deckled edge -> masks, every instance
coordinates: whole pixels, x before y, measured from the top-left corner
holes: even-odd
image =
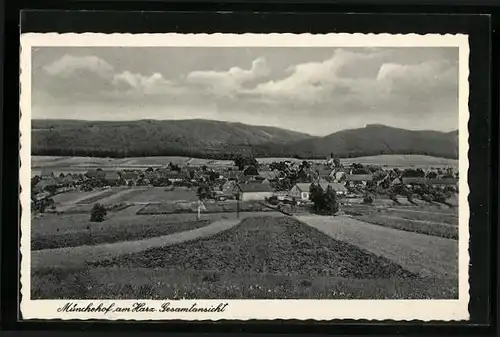
[[[27,79],[30,85],[27,87],[31,90],[31,64],[27,65],[30,72],[29,77],[25,71],[23,75],[23,55],[30,54],[29,63],[31,62],[31,48],[34,46],[57,46],[57,44],[50,45],[33,43],[37,37],[52,38],[65,37],[73,39],[104,37],[134,38],[143,37],[156,37],[167,38],[181,35],[185,37],[194,36],[215,38],[213,37],[222,37],[227,38],[231,37],[241,39],[249,36],[284,37],[308,37],[312,38],[317,37],[333,36],[337,37],[385,37],[393,39],[398,38],[414,38],[421,39],[431,36],[438,36],[442,38],[449,37],[455,37],[460,38],[467,37],[467,44],[456,46],[466,57],[466,61],[459,60],[459,65],[460,71],[466,70],[466,75],[459,75],[459,83],[460,87],[466,87],[459,90],[459,100],[466,100],[467,104],[464,106],[460,102],[459,107],[461,113],[463,108],[468,116],[459,116],[460,120],[460,124],[465,123],[466,138],[466,142],[459,141],[459,159],[465,150],[466,158],[465,162],[467,174],[463,175],[459,167],[461,182],[464,176],[466,180],[460,184],[460,200],[466,202],[467,228],[460,233],[461,237],[466,232],[466,237],[462,240],[459,239],[459,246],[464,241],[467,246],[466,265],[469,266],[470,257],[469,232],[469,205],[470,191],[468,183],[469,165],[469,124],[470,120],[469,101],[469,52],[470,54],[469,46],[468,35],[464,34],[418,34],[414,33],[406,34],[373,33],[337,33],[319,34],[301,33],[297,34],[293,33],[278,33],[260,34],[248,33],[238,34],[216,33],[194,33],[190,34],[168,33],[142,34],[120,33],[105,34],[103,33],[26,33],[21,35],[20,56],[20,79],[19,90],[21,102],[19,114],[20,118],[20,145],[19,147],[21,155],[19,161],[20,174],[25,169],[30,169],[30,150],[26,161],[23,155],[23,145],[26,141],[25,139],[31,139],[30,134],[30,130],[23,130],[23,124],[28,117],[31,122],[31,116],[26,116],[26,111],[31,111],[31,106],[22,105],[27,94],[26,85]],[[24,240],[29,242],[30,236],[23,236],[23,215],[30,215],[30,207],[23,207],[23,200],[29,200],[29,195],[30,191],[22,189],[22,180],[20,175],[20,182],[19,187],[20,203],[19,207],[21,212],[20,221],[20,254],[21,266],[20,271],[21,281],[20,279],[21,317],[23,310],[23,304],[28,304],[30,300],[30,269],[23,268],[23,262],[29,261],[30,257],[23,256],[23,250],[31,251],[30,246],[24,244]],[[251,321],[265,321],[270,320],[274,321],[301,322],[324,322],[340,320],[345,321],[368,322],[408,322],[455,322],[466,321],[470,319],[470,312],[469,317],[462,319],[434,320],[432,319],[403,319],[383,318],[337,318],[325,319],[303,318],[260,318],[236,319],[236,321],[250,322]],[[103,316],[98,320],[125,321],[163,321],[178,320],[178,318],[151,319],[143,318],[124,318],[116,319]],[[203,318],[197,319],[195,318],[184,321],[209,322],[214,322],[235,321],[235,319],[227,318],[221,318],[209,319]],[[77,320],[95,320],[96,318],[88,317],[90,318],[60,317],[54,316],[49,318],[44,318],[58,321]],[[467,295],[467,303],[470,303],[470,291],[469,280],[470,282],[469,268],[467,268],[467,282],[464,289]],[[81,44],[71,44],[75,46],[110,46],[110,44],[83,43]],[[425,44],[421,45],[416,45],[414,43],[403,46],[413,47],[435,46]],[[459,266],[466,263],[460,262],[463,258],[459,248]],[[402,47],[401,45],[395,46],[386,45],[377,47]],[[360,47],[372,47],[370,44],[360,45]],[[40,320],[36,318],[26,318],[26,320]],[[462,128],[459,126],[459,138],[461,134]],[[269,43],[262,43],[262,46],[269,46]],[[295,45],[291,44],[288,46],[300,47],[300,45]],[[327,45],[333,47],[337,46],[340,47],[343,45],[333,45]],[[146,44],[140,44],[141,47],[149,46]],[[151,46],[163,46],[158,43]],[[461,121],[464,117],[468,119],[464,122]],[[59,46],[68,46],[68,44],[62,44]],[[462,145],[466,148],[460,151]],[[465,195],[463,187],[467,188]],[[459,292],[462,290],[459,284]],[[436,46],[447,46],[441,44]],[[461,97],[466,93],[466,97]],[[28,151],[25,146],[24,151]],[[135,45],[127,45],[132,47]],[[321,47],[321,44],[316,47]],[[166,47],[170,45],[163,45]]]

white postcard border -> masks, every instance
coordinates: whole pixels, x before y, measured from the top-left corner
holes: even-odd
[[[275,319],[322,320],[343,319],[448,321],[469,320],[469,230],[468,139],[469,110],[468,106],[469,88],[469,47],[467,35],[435,34],[350,34],[346,33],[316,34],[182,34],[175,33],[161,34],[109,34],[87,33],[82,34],[30,33],[21,35],[20,80],[20,187],[21,217],[21,313],[23,319],[39,319],[170,320],[271,320]],[[31,48],[43,46],[107,46],[119,46],[136,47],[143,46],[252,47],[392,47],[459,47],[459,244],[459,300],[222,300],[188,300],[168,301],[142,300],[34,300],[30,299],[30,220],[31,131]],[[200,307],[209,307],[228,303],[223,312],[119,312],[63,312],[58,309],[68,302],[76,303],[81,306],[102,304],[103,309],[110,305],[129,307],[138,301],[160,310],[162,304],[169,302],[171,307],[191,307],[194,302]]]

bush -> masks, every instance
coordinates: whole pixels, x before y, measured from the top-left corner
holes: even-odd
[[[367,195],[366,195],[363,200],[363,203],[368,204],[373,204],[373,198],[371,196]]]
[[[91,210],[91,214],[90,219],[91,222],[100,222],[104,221],[106,214],[107,216],[107,211],[105,207],[102,205],[98,203],[96,203]]]

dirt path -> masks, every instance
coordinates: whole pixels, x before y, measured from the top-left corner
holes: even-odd
[[[311,216],[295,216],[298,220],[315,228],[335,239],[355,245],[364,250],[386,258],[400,265],[409,271],[426,276],[450,279],[458,279],[458,242],[454,240],[408,232],[370,224],[343,216],[327,217],[309,215]]]
[[[31,267],[34,269],[41,267],[70,266],[83,264],[87,262],[94,262],[113,258],[120,255],[136,253],[153,248],[168,246],[188,241],[211,236],[236,226],[242,219],[224,219],[216,221],[207,226],[184,232],[176,233],[169,235],[134,241],[129,241],[89,246],[70,247],[33,251],[31,253]]]

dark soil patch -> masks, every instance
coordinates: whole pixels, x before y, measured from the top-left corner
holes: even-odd
[[[199,270],[215,270],[219,272],[238,273],[252,272],[273,275],[314,275],[369,279],[374,278],[416,278],[417,276],[384,258],[378,257],[349,244],[334,240],[320,232],[291,218],[283,217],[277,218],[257,217],[243,220],[239,226],[210,238],[163,248],[152,249],[147,251],[93,264],[95,266],[122,266],[136,268],[177,268]]]

